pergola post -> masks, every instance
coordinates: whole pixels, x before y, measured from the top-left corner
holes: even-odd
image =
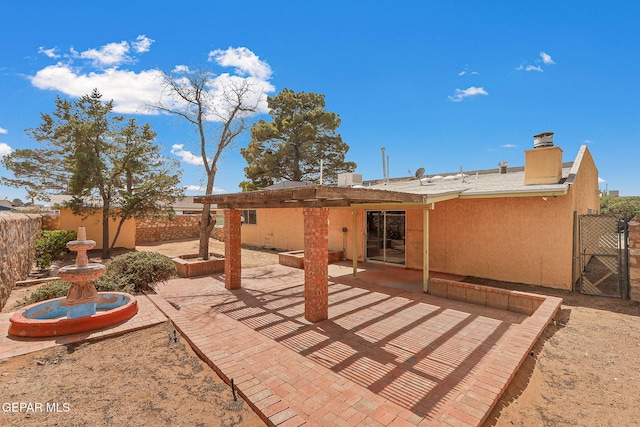
[[[224,211],[225,253],[225,289],[237,289],[241,287],[241,211],[236,209],[226,209]]]
[[[429,209],[423,209],[423,291],[428,294],[429,276]]]
[[[318,322],[328,318],[328,222],[329,210],[325,208],[304,208],[304,267],[305,281],[304,285],[305,319],[311,322]]]

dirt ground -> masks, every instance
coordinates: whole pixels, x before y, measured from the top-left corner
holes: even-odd
[[[199,425],[264,425],[247,405],[234,402],[229,389],[210,368],[197,358],[183,340],[173,343],[171,326],[164,325],[97,342],[51,349],[0,362],[0,403],[19,402],[53,402],[61,405],[59,413],[0,413],[0,425],[152,425],[156,426]],[[486,426],[633,426],[640,424],[640,407],[637,403],[637,391],[640,387],[640,304],[620,299],[599,297],[471,278],[471,282],[547,294],[562,297],[564,302],[555,322],[547,328],[486,422]],[[137,250],[154,250],[171,256],[196,252],[197,242],[187,241],[169,244],[147,245]],[[243,266],[246,268],[278,262],[275,253],[243,249]],[[3,311],[13,311],[13,302],[34,289],[17,288]],[[223,252],[222,243],[212,240],[211,252]],[[64,412],[64,402],[70,406],[68,412]]]
[[[640,407],[636,393],[640,388],[640,304],[626,300],[593,296],[510,284],[509,288],[563,297],[564,301],[554,323],[547,328],[533,350],[533,355],[527,358],[489,417],[485,426],[637,426],[640,422]],[[469,279],[475,283],[501,286],[503,284],[475,279]]]
[[[210,368],[196,356],[186,342],[180,338],[174,343],[172,326],[166,324],[95,342],[57,347],[0,362],[0,400],[3,406],[0,416],[0,426],[209,426],[264,426],[261,420],[241,398],[235,401],[229,386],[222,382]],[[7,406],[12,403],[31,405],[23,408]]]

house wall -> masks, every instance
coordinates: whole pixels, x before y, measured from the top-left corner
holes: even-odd
[[[577,278],[575,235],[575,215],[599,212],[598,173],[587,147],[582,147],[576,159],[579,168],[572,180],[567,194],[563,196],[534,196],[454,199],[436,203],[434,210],[429,211],[429,265],[431,270],[457,274],[571,290]],[[303,249],[303,217],[301,209],[259,209],[257,225],[242,225],[242,243],[259,246],[268,246],[289,250]],[[423,268],[423,210],[411,209],[406,211],[406,267],[416,269]],[[329,219],[329,249],[342,249],[343,239],[342,227],[346,227],[346,258],[352,259],[352,240],[351,209],[331,209]],[[364,229],[363,224],[363,213],[362,209],[358,213],[358,259],[363,260]]]
[[[95,249],[100,249],[103,247],[102,232],[102,211],[98,210],[94,213],[86,216],[78,215],[74,215],[70,209],[60,209],[60,229],[65,230],[77,230],[79,226],[85,226],[88,239],[96,241],[96,245]],[[136,222],[133,218],[124,223],[115,246],[130,249],[135,248],[136,230]],[[109,244],[114,239],[119,221],[110,218],[109,229]]]
[[[257,209],[257,224],[243,224],[241,232],[242,244],[261,247],[268,247],[283,250],[299,250],[304,249],[304,230],[303,213],[301,208],[291,209],[284,209],[275,208],[271,209]],[[328,238],[329,250],[342,250],[344,245],[347,258],[353,259],[353,245],[352,212],[348,209],[330,209],[329,216],[329,234]],[[358,259],[363,260],[362,250],[363,246],[362,225],[363,214],[361,210],[357,214],[358,227]],[[344,227],[347,231],[343,232]]]
[[[573,214],[569,197],[537,197],[526,197],[479,199],[456,199],[438,203],[430,218],[430,268],[436,271],[564,289],[572,289]]]

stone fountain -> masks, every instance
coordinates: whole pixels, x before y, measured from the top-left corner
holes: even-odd
[[[88,263],[87,251],[95,247],[96,241],[86,239],[86,229],[79,226],[77,240],[69,242],[66,246],[72,251],[78,252],[77,253],[75,266],[67,266],[60,269],[58,273],[59,277],[63,280],[71,283],[66,299],[67,313],[67,318],[74,318],[93,315],[96,314],[96,310],[98,298],[98,293],[95,287],[90,281],[99,278],[105,273],[106,269],[104,265],[97,263]]]
[[[137,300],[131,295],[120,292],[114,292],[98,293],[95,287],[91,281],[100,277],[105,273],[106,267],[99,263],[89,263],[87,251],[95,247],[96,241],[86,239],[86,230],[83,226],[78,229],[78,240],[68,242],[67,247],[71,250],[77,252],[76,265],[61,268],[58,273],[61,279],[71,283],[68,293],[66,297],[43,301],[22,308],[14,313],[10,320],[9,335],[25,337],[42,337],[64,335],[100,329],[126,320],[134,316],[137,312]]]

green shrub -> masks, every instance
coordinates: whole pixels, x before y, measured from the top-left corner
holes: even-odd
[[[71,284],[61,280],[53,280],[41,286],[30,295],[19,302],[21,306],[33,304],[41,301],[63,297],[67,295],[69,288]]]
[[[113,258],[107,266],[107,271],[103,276],[95,281],[96,288],[101,287],[106,290],[117,290],[132,293],[150,289],[150,285],[167,280],[176,276],[176,269],[174,264],[169,257],[155,252],[131,252]]]
[[[133,252],[115,257],[108,263],[105,274],[93,282],[98,292],[119,292],[134,293],[149,289],[150,285],[167,280],[176,276],[176,267],[169,257],[154,252]],[[60,280],[54,280],[43,285],[28,297],[20,301],[20,305],[27,305],[42,301],[66,296],[71,283]]]
[[[46,230],[45,231],[41,231],[35,241],[36,257],[36,266],[40,269],[46,269],[50,267],[52,261],[63,259],[66,254],[70,253],[66,246],[68,242],[77,239],[77,231],[55,230],[52,231]]]

